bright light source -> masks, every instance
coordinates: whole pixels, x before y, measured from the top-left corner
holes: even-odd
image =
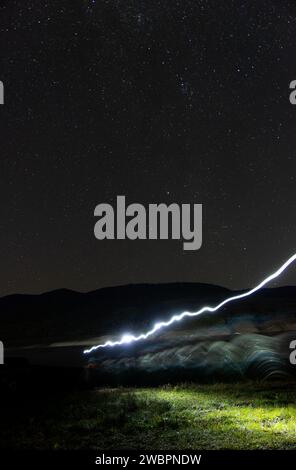
[[[255,287],[241,294],[229,297],[214,307],[206,306],[195,312],[191,312],[185,311],[178,315],[174,315],[167,321],[156,323],[153,328],[149,331],[136,336],[129,334],[123,335],[119,341],[108,341],[102,344],[94,346],[89,349],[84,350],[84,354],[88,354],[97,349],[102,348],[118,346],[124,344],[129,344],[132,342],[136,342],[146,339],[161,329],[169,326],[174,323],[179,321],[186,317],[193,317],[198,316],[206,312],[215,312],[227,304],[252,295],[274,279],[280,276],[296,259],[296,254],[294,254],[276,271],[268,276]]]
[[[121,343],[124,344],[128,344],[132,342],[133,340],[133,335],[129,334],[124,334],[121,339]]]

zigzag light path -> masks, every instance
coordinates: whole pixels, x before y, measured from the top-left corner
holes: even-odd
[[[296,259],[296,252],[277,270],[266,278],[253,288],[243,293],[227,298],[215,306],[205,306],[195,312],[191,312],[185,311],[177,315],[173,315],[168,321],[158,322],[155,324],[153,328],[145,333],[142,333],[137,336],[130,334],[125,334],[117,341],[113,341],[109,340],[102,344],[96,345],[89,349],[83,350],[84,354],[88,354],[100,348],[110,348],[144,340],[145,340],[160,330],[168,327],[173,324],[182,320],[187,317],[195,317],[207,312],[215,312],[222,308],[225,305],[244,298],[251,296],[273,280],[280,276]]]

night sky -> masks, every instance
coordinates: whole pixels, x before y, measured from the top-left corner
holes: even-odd
[[[2,1],[0,8],[0,77],[5,87],[5,104],[0,107],[1,156],[0,161],[0,251],[0,295],[18,292],[35,293],[63,287],[84,291],[126,283],[187,281],[213,283],[233,288],[250,287],[296,251],[295,234],[296,107],[289,103],[289,83],[296,78],[296,2],[291,0],[227,0],[96,0]],[[93,235],[95,205],[104,202],[114,204],[117,195],[126,195],[128,203],[202,203],[204,212],[203,225],[203,247],[198,251],[183,251],[181,241],[97,241]],[[282,284],[296,284],[296,268],[282,278]]]

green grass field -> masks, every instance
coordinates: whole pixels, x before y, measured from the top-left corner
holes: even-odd
[[[5,447],[49,449],[94,449],[98,450],[119,449],[296,449],[296,397],[294,384],[243,383],[243,384],[190,385],[171,387],[137,389],[101,389],[90,391],[76,392],[70,395],[65,394],[33,401],[22,412],[15,410],[14,417],[7,411],[8,422],[2,427],[1,446]]]

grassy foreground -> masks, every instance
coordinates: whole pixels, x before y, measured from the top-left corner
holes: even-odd
[[[10,418],[1,429],[1,447],[52,449],[198,449],[296,449],[296,398],[294,385],[244,383],[238,384],[196,385],[142,389],[101,389],[90,391],[76,392],[70,395],[59,395],[52,398],[44,397],[20,409],[14,410],[14,416],[8,411],[6,418]]]

